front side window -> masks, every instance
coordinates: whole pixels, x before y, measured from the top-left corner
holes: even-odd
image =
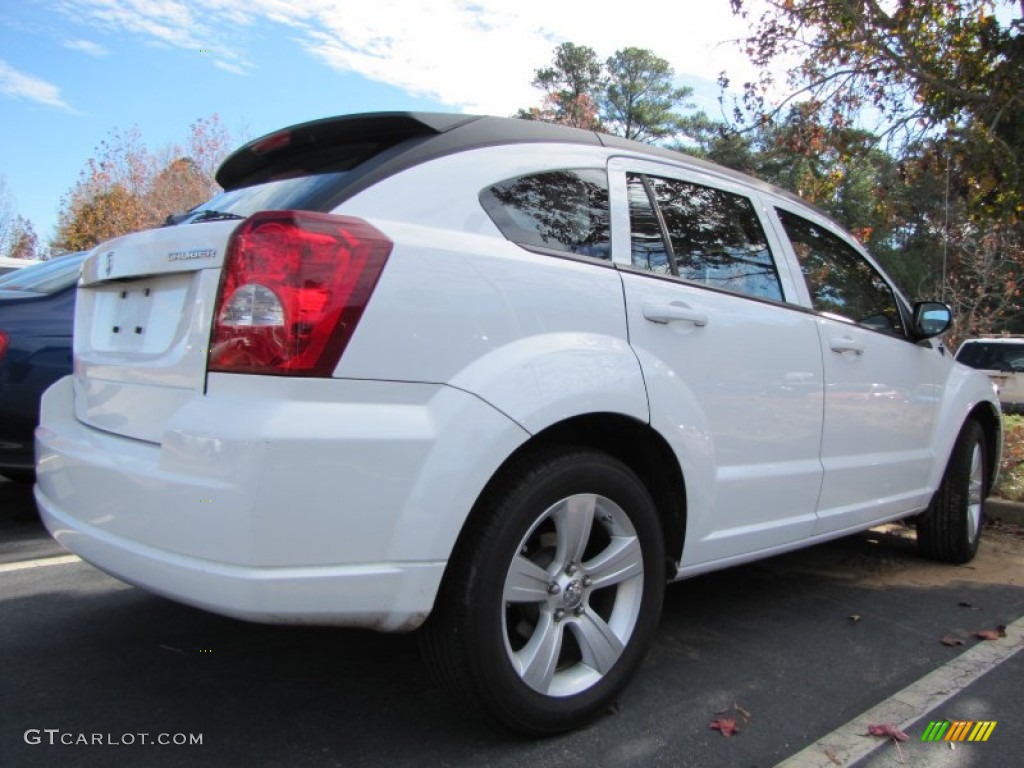
[[[813,308],[820,313],[882,332],[893,334],[904,334],[903,323],[893,291],[877,270],[852,247],[825,229],[789,212],[779,209],[778,214],[794,249],[811,296]]]
[[[571,169],[544,172],[510,179],[491,186],[481,192],[480,201],[489,216],[508,239],[521,245],[547,249],[607,260],[611,259],[609,198],[607,176],[603,169]]]
[[[710,287],[755,297],[779,301],[783,300],[783,293],[766,236],[749,199],[723,190],[683,181],[630,173],[627,180],[629,189],[633,266],[658,272],[670,272],[683,279]]]

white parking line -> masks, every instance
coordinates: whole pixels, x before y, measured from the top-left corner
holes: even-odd
[[[64,555],[24,561],[0,564],[0,573],[10,572],[42,567],[80,562],[80,558],[74,555]]]
[[[850,765],[891,741],[868,735],[868,726],[874,724],[893,724],[902,731],[1024,648],[1024,617],[1006,627],[1006,636],[994,641],[982,641],[948,663],[933,671],[794,755],[779,763],[775,768],[833,768],[837,765]]]

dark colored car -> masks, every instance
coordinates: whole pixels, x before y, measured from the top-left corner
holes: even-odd
[[[45,389],[72,370],[72,336],[77,278],[86,252],[61,257],[27,267],[0,277],[0,474],[14,480],[31,481],[34,475],[33,432],[38,422],[40,398]]]

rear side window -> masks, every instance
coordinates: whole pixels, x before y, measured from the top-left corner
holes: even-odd
[[[783,293],[766,236],[749,199],[726,191],[684,181],[630,173],[627,179],[630,208],[633,266],[661,273],[670,273],[691,282],[752,297],[782,301]]]
[[[544,172],[509,179],[489,187],[480,193],[480,200],[485,210],[505,237],[520,245],[557,251],[607,260],[611,258],[609,199],[607,177],[603,169],[571,169]]]

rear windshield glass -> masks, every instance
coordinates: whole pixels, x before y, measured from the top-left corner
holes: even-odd
[[[77,281],[81,264],[88,252],[83,252],[57,258],[20,269],[15,272],[0,276],[0,290],[13,290],[43,294],[52,294],[74,285]]]
[[[215,211],[245,218],[257,212],[265,210],[294,210],[325,211],[329,203],[343,186],[347,172],[332,172],[275,180],[223,192],[205,203],[192,209],[191,213],[196,214],[206,211]]]
[[[971,367],[979,369],[1012,372],[1024,372],[1024,342],[1018,343],[1002,343],[968,342],[963,345],[959,351],[956,359],[960,362]]]

